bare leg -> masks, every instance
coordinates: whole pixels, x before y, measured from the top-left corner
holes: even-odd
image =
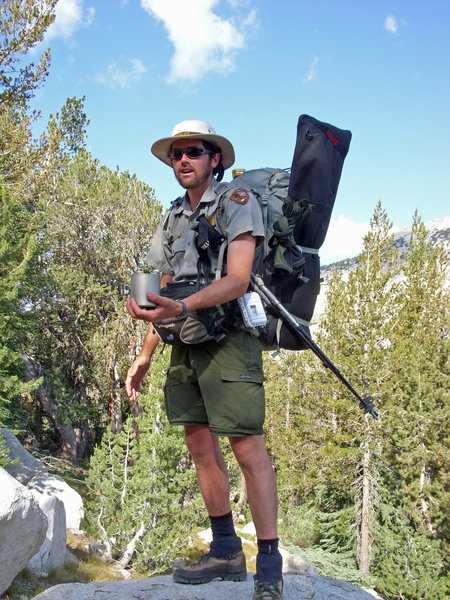
[[[196,468],[199,485],[209,516],[220,516],[229,513],[231,509],[229,497],[230,497],[230,486],[225,463],[219,444],[218,437],[212,435],[207,425],[193,425],[191,426],[185,426],[185,438],[186,444],[192,456]]]
[[[229,440],[234,453],[244,475],[247,485],[248,499],[258,539],[275,539],[277,535],[277,490],[275,473],[266,449],[263,436],[249,436],[240,437],[230,437]]]

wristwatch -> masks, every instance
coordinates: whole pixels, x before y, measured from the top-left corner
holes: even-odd
[[[187,310],[186,304],[182,300],[178,300],[176,301],[182,305],[182,312],[178,315],[175,317],[178,319],[185,317]]]

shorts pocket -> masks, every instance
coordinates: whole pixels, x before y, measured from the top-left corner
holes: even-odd
[[[204,423],[207,421],[203,403],[199,390],[195,375],[192,369],[184,365],[177,365],[169,368],[166,383],[164,389],[165,409],[170,423],[174,424],[177,423],[185,424],[190,423]]]
[[[256,434],[261,434],[265,417],[264,385],[263,387],[264,376],[262,372],[242,369],[221,368],[222,400],[216,407],[216,430],[224,432],[234,432],[239,435]]]

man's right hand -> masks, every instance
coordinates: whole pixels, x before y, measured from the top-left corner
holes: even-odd
[[[140,356],[138,356],[128,370],[125,385],[126,391],[129,399],[132,403],[137,400],[142,380],[148,371],[150,366],[150,359]]]

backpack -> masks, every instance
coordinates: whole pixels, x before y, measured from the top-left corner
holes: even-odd
[[[266,286],[309,335],[309,327],[320,288],[320,267],[319,250],[323,243],[328,229],[344,161],[351,141],[351,132],[338,128],[304,114],[298,119],[296,145],[290,170],[265,168],[247,171],[221,187],[222,198],[232,188],[247,188],[257,196],[261,209],[266,233],[262,260],[258,260],[254,267],[254,273],[260,277]],[[306,347],[302,339],[279,317],[279,313],[270,304],[266,304],[268,323],[262,335],[263,345],[269,348],[280,348],[299,350]]]
[[[351,140],[351,132],[317,120],[309,115],[301,115],[298,120],[296,144],[291,169],[264,168],[245,171],[228,183],[222,183],[218,186],[216,200],[210,208],[211,214],[217,214],[213,227],[207,215],[199,216],[198,225],[197,245],[199,252],[199,270],[205,278],[210,277],[209,266],[211,253],[219,254],[215,277],[220,277],[226,250],[226,242],[223,235],[226,216],[223,200],[234,191],[240,189],[251,191],[257,198],[261,208],[265,231],[265,240],[256,257],[253,271],[309,336],[309,327],[320,288],[320,262],[318,253],[327,232],[343,165]],[[291,330],[270,303],[265,303],[268,321],[266,325],[252,332],[260,336],[263,347],[299,350],[307,347],[302,339]],[[220,317],[225,315],[222,307],[217,307],[213,319],[218,334],[215,338],[214,328],[209,328],[209,339],[221,339],[237,311],[225,310],[229,320],[224,324]],[[167,338],[167,329],[163,332],[165,341],[179,341],[178,329],[183,327],[182,323],[173,322],[170,335],[176,336]],[[170,208],[165,225],[170,228],[172,210]],[[200,343],[195,338],[180,343]],[[161,295],[172,293],[162,288]],[[154,327],[161,334],[156,322]]]

